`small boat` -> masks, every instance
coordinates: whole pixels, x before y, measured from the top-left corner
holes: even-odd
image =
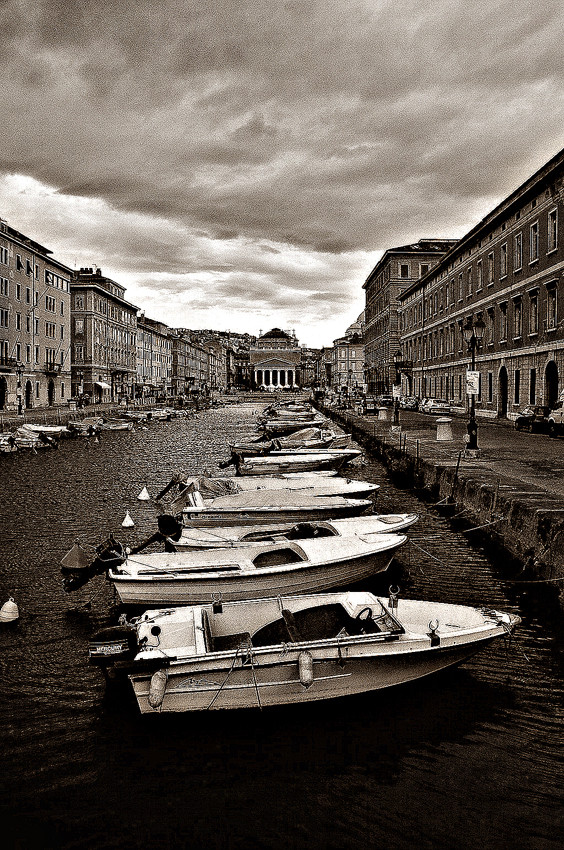
[[[169,408],[153,408],[146,411],[147,419],[150,421],[169,421],[172,419],[174,411]]]
[[[204,498],[209,498],[259,490],[284,490],[307,491],[312,495],[320,496],[327,495],[339,495],[355,498],[364,498],[378,492],[380,485],[338,476],[331,470],[327,474],[319,472],[305,473],[284,473],[273,476],[212,476],[176,477],[156,496],[156,502],[161,502],[175,484],[179,490],[167,504],[167,511],[174,513],[181,511],[187,502],[186,497],[197,489]]]
[[[53,448],[58,448],[58,438],[55,436],[51,436],[41,431],[37,432],[29,429],[25,426],[19,426],[16,430],[14,436],[16,447],[23,450],[28,449],[35,451],[42,449]]]
[[[105,418],[99,427],[100,430],[109,431],[130,431],[134,429],[134,423],[131,419]]]
[[[283,489],[273,490],[253,490],[206,498],[198,489],[182,494],[184,507],[177,512],[175,504],[157,517],[160,533],[166,537],[179,538],[183,526],[214,526],[258,524],[277,522],[298,522],[304,520],[317,520],[355,516],[365,513],[373,504],[370,499],[355,499],[333,494],[320,495],[314,491]],[[176,519],[179,514],[182,520]]]
[[[103,422],[103,417],[88,417],[81,420],[69,421],[67,426],[72,435],[79,436],[93,436],[98,433]]]
[[[344,449],[317,450],[313,449],[296,449],[290,454],[274,451],[270,454],[248,457],[241,456],[237,454],[231,455],[238,475],[271,475],[286,472],[300,472],[331,469],[338,470],[353,460],[361,456],[362,452],[357,449],[348,448]]]
[[[162,605],[195,604],[219,599],[229,601],[270,597],[274,594],[290,595],[322,591],[366,579],[387,568],[395,552],[407,539],[405,535],[379,533],[371,536],[350,534],[339,538],[315,537],[274,542],[250,542],[237,547],[147,554],[129,553],[121,546],[121,561],[115,556],[120,550],[113,537],[91,565],[83,571],[71,573],[65,567],[65,590],[70,591],[82,585],[81,576],[106,572],[122,604]]]
[[[269,437],[288,435],[293,433],[306,427],[323,427],[327,425],[327,419],[321,415],[317,415],[313,418],[308,420],[298,419],[270,419],[259,422],[259,428]]]
[[[298,448],[347,448],[350,444],[351,434],[338,434],[331,430],[316,427],[314,428],[304,428],[289,435],[272,440],[268,440],[263,437],[257,439],[230,445],[230,449],[232,453],[248,456],[266,454],[276,451],[283,451],[288,453]]]
[[[343,591],[327,593],[148,610],[139,617],[99,631],[89,640],[89,662],[102,668],[108,680],[115,676],[129,679],[141,713],[263,707],[311,702],[369,692],[409,682],[464,662],[499,637],[508,636],[520,621],[518,616],[484,608],[376,596],[368,592]]]
[[[404,531],[418,520],[418,514],[405,513],[403,514],[378,514],[342,519],[334,519],[296,523],[275,523],[263,526],[250,525],[207,528],[184,527],[178,541],[167,540],[168,547],[173,551],[180,551],[230,547],[236,547],[253,543],[308,539],[313,537],[324,538],[345,537],[351,535],[359,536],[364,540],[371,540],[377,534],[397,534]]]
[[[65,426],[61,425],[46,425],[30,423],[25,423],[19,427],[17,432],[23,432],[37,436],[41,435],[56,439],[70,435],[69,429]]]

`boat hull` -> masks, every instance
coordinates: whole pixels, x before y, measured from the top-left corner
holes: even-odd
[[[299,595],[328,590],[367,579],[387,568],[395,550],[406,538],[399,538],[397,545],[384,551],[332,563],[290,566],[277,570],[255,570],[224,575],[194,576],[179,578],[168,576],[135,577],[111,573],[110,576],[122,604],[149,605],[181,605],[207,603],[219,597],[226,602],[254,599],[266,599],[278,595]]]
[[[358,516],[372,506],[372,501],[365,499],[354,500],[350,499],[344,500],[347,504],[338,503],[336,498],[333,504],[327,504],[316,506],[285,506],[277,505],[267,506],[253,510],[235,507],[215,510],[208,509],[198,513],[187,509],[183,515],[183,524],[187,526],[210,527],[226,525],[260,525],[274,522],[283,523],[291,523],[307,520],[341,518]]]
[[[236,709],[307,703],[376,691],[419,679],[465,662],[496,637],[489,636],[480,640],[449,646],[418,648],[415,641],[404,646],[401,654],[391,650],[395,643],[382,644],[379,652],[336,644],[319,652],[313,648],[309,650],[313,660],[313,684],[306,688],[300,678],[300,655],[303,650],[279,647],[277,653],[254,651],[248,663],[242,650],[239,667],[231,668],[233,657],[231,652],[222,664],[205,662],[186,663],[179,668],[169,668],[167,685],[159,712],[180,712],[216,709]],[[129,675],[141,713],[155,713],[148,700],[151,680],[150,675]]]

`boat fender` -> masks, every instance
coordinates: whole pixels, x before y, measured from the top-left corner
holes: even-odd
[[[431,646],[440,646],[440,636],[436,633],[439,626],[438,620],[428,622],[429,631],[428,635],[430,638]]]
[[[313,656],[308,650],[300,652],[298,659],[299,677],[302,685],[306,690],[312,685],[314,680],[313,663]]]
[[[19,609],[12,596],[4,603],[0,609],[0,623],[11,623],[16,621],[19,616]]]
[[[155,710],[161,707],[164,697],[168,679],[168,675],[167,671],[163,669],[160,669],[155,672],[151,678],[148,699],[149,706]]]

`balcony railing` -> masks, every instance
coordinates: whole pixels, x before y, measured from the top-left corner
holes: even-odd
[[[44,370],[45,374],[59,374],[62,369],[62,364],[53,362],[51,361],[47,361],[44,366]]]
[[[5,372],[14,370],[17,368],[18,362],[16,358],[10,357],[0,356],[0,370]]]

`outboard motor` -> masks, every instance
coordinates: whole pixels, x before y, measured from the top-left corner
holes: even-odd
[[[172,539],[173,541],[178,542],[182,534],[182,523],[177,520],[172,514],[162,514],[157,517],[157,521],[159,532],[163,537]]]
[[[94,665],[104,667],[112,666],[117,661],[128,661],[133,659],[140,649],[136,626],[129,624],[122,624],[104,628],[95,633],[89,640],[88,648],[89,662]]]
[[[126,555],[122,545],[110,535],[107,541],[96,548],[97,557],[89,564],[82,549],[75,544],[63,559],[61,563],[61,572],[63,576],[63,587],[66,592],[72,592],[84,586],[94,575],[100,575],[111,569],[116,569],[123,564],[126,559]]]

